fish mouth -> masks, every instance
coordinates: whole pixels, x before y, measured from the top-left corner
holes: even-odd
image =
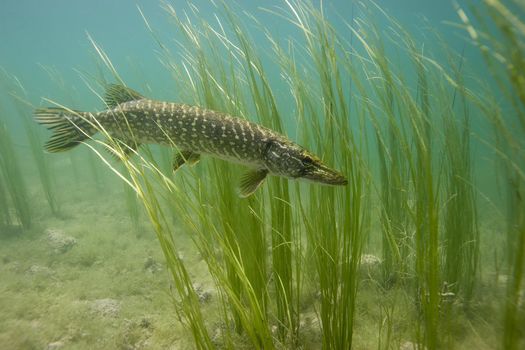
[[[313,168],[309,169],[308,173],[302,176],[303,179],[319,183],[336,186],[343,186],[348,184],[348,180],[344,175],[337,171],[326,166],[322,165],[318,165]]]

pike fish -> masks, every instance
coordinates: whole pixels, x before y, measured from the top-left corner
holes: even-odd
[[[175,146],[176,150],[173,161],[174,172],[185,163],[194,164],[200,160],[201,155],[211,156],[246,166],[251,169],[242,176],[239,191],[240,197],[247,197],[257,190],[267,176],[271,175],[297,179],[302,179],[329,185],[347,185],[347,179],[339,172],[327,166],[315,155],[277,132],[255,123],[220,112],[191,105],[159,101],[146,98],[134,90],[121,85],[112,84],[106,89],[105,100],[108,109],[98,112],[84,112],[55,107],[35,109],[35,120],[54,132],[44,147],[49,152],[59,152],[68,150],[89,139],[103,128],[112,137],[125,145],[124,150],[128,156],[135,152],[141,144],[157,144]]]

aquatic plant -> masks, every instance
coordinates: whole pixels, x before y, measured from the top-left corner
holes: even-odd
[[[356,56],[363,65],[364,75],[380,77],[374,82],[370,82],[371,90],[362,84],[356,84],[372,121],[375,135],[380,169],[379,186],[383,257],[383,284],[389,288],[400,276],[402,282],[414,281],[415,287],[412,291],[420,314],[417,318],[417,327],[414,335],[419,343],[433,350],[438,346],[440,272],[439,245],[438,190],[432,150],[434,133],[432,122],[429,86],[424,58],[420,55],[412,38],[404,29],[386,14],[382,13],[391,25],[390,36],[396,40],[402,54],[412,62],[417,88],[416,95],[407,87],[407,78],[389,61],[384,42],[374,21],[358,20],[358,29],[352,30],[365,52]]]
[[[351,75],[371,77],[368,86],[356,81],[355,85],[370,117],[375,135],[379,167],[378,188],[381,218],[383,258],[383,286],[389,289],[397,281],[409,289],[413,281],[416,304],[419,315],[415,335],[419,343],[433,350],[449,340],[445,337],[437,338],[441,328],[447,324],[443,303],[443,295],[470,300],[479,265],[479,238],[474,191],[474,180],[471,173],[470,127],[468,114],[471,92],[464,87],[461,69],[454,61],[449,69],[422,52],[413,38],[399,23],[376,7],[372,6],[376,11],[367,10],[365,19],[358,19],[354,35],[363,47],[364,54],[358,51],[354,54],[363,68]],[[413,75],[405,73],[388,58],[393,50],[410,64]],[[380,32],[374,17],[377,11],[390,24],[387,34]],[[415,82],[416,90],[409,89],[411,82]],[[461,105],[461,109],[454,106],[457,99]],[[443,128],[438,121],[445,127],[442,135],[439,130]]]
[[[6,195],[1,201],[2,215],[4,219],[4,224],[8,224],[13,223],[10,217],[10,208],[13,208],[14,216],[20,225],[25,228],[29,228],[32,222],[31,211],[28,199],[27,188],[19,165],[18,154],[12,142],[9,130],[5,122],[4,111],[0,111],[0,180],[3,180],[1,185],[3,194],[9,193],[9,199]]]
[[[442,104],[451,107],[443,112],[444,147],[446,160],[445,191],[448,197],[444,198],[445,213],[444,218],[444,235],[445,255],[443,265],[443,278],[446,284],[446,293],[460,294],[466,304],[472,299],[476,281],[479,277],[480,241],[477,208],[474,186],[471,144],[470,114],[467,89],[464,85],[461,72],[464,57],[461,57],[458,64],[452,64],[456,86],[456,90],[452,96],[452,102],[448,99]],[[453,119],[455,108],[459,108],[462,115],[462,121]]]
[[[358,268],[364,243],[368,232],[370,213],[369,174],[362,155],[366,142],[363,119],[367,108],[354,105],[345,86],[353,68],[349,56],[338,54],[346,49],[345,43],[319,9],[297,2],[287,3],[289,12],[277,13],[297,26],[304,38],[305,48],[294,48],[305,51],[309,59],[305,62],[291,60],[286,57],[295,57],[295,49],[288,53],[273,42],[274,51],[279,58],[281,69],[285,73],[300,116],[300,122],[304,127],[303,142],[318,151],[331,163],[339,164],[350,180],[346,191],[312,186],[306,191],[297,191],[297,200],[301,208],[300,219],[304,221],[310,256],[314,263],[319,291],[320,319],[322,326],[322,342],[324,348],[346,348],[352,345],[359,280]],[[310,63],[313,67],[303,76],[300,72]],[[349,113],[354,107],[356,115]]]
[[[380,315],[379,348],[401,345],[402,337],[410,337],[413,347],[435,349],[455,344],[450,315],[463,315],[461,302],[476,300],[474,291],[479,275],[480,240],[472,164],[470,110],[475,107],[492,116],[500,143],[495,148],[507,167],[509,202],[509,270],[513,275],[508,289],[505,345],[517,347],[522,263],[521,232],[522,212],[510,208],[521,208],[522,176],[519,141],[497,112],[466,87],[461,57],[451,53],[448,66],[432,58],[404,28],[374,5],[359,7],[364,13],[345,25],[343,35],[333,27],[322,10],[301,2],[284,1],[285,7],[264,10],[291,23],[301,36],[284,43],[271,35],[255,17],[247,20],[265,33],[272,49],[270,55],[289,91],[293,106],[283,106],[277,96],[276,89],[259,50],[236,11],[223,3],[216,6],[217,15],[213,23],[206,21],[194,5],[181,17],[170,4],[163,4],[177,31],[175,50],[152,28],[145,14],[140,12],[150,33],[159,45],[161,62],[176,79],[184,101],[250,119],[289,135],[296,132],[295,139],[344,171],[350,180],[347,189],[303,185],[276,177],[252,197],[243,200],[232,190],[240,177],[237,168],[219,160],[204,160],[195,168],[183,167],[173,177],[167,151],[145,146],[138,153],[129,145],[114,141],[102,125],[94,124],[108,141],[95,140],[88,146],[130,187],[126,193],[130,218],[137,221],[136,198],[141,202],[156,233],[172,277],[174,309],[199,349],[239,347],[240,343],[260,349],[308,347],[307,332],[317,335],[314,346],[345,349],[353,344],[359,286],[363,278],[359,270],[362,251],[373,238],[367,238],[371,225],[380,224],[383,257],[381,282],[367,275],[363,294],[373,291],[369,284],[378,285],[379,298],[391,290],[395,300],[379,301],[377,308]],[[205,314],[188,265],[178,251],[181,228],[193,241],[216,286],[219,313]],[[110,81],[124,82],[103,49],[90,38],[102,68],[111,75]],[[396,300],[406,306],[403,316],[411,326],[396,335]],[[315,310],[320,320],[319,328],[305,326],[304,315]],[[401,55],[411,73],[407,73],[390,59],[392,50]],[[123,163],[123,172],[100,151],[108,148]],[[375,24],[373,13],[379,13],[388,25],[388,31]]]
[[[412,198],[410,172],[410,168],[412,164],[411,138],[405,118],[407,108],[405,99],[411,100],[410,92],[400,86],[400,78],[388,58],[383,38],[372,15],[369,11],[370,21],[358,19],[358,32],[354,29],[354,34],[364,47],[366,55],[371,58],[371,65],[363,54],[356,55],[360,63],[365,67],[361,73],[370,74],[370,72],[381,78],[377,84],[372,83],[369,87],[356,80],[355,85],[367,107],[367,113],[372,123],[375,137],[379,167],[379,184],[381,228],[382,234],[382,261],[383,284],[388,287],[395,283],[399,278],[407,278],[410,270],[410,260],[409,255],[413,247],[411,218],[409,210]],[[400,94],[409,92],[408,96],[404,97]],[[388,22],[393,22],[393,18],[388,18]],[[375,99],[378,103],[371,103]],[[397,23],[396,28],[401,29]],[[355,72],[357,76],[362,75]]]
[[[505,102],[503,106],[490,102],[482,106],[483,111],[491,124],[495,134],[495,142],[492,146],[499,161],[502,177],[504,181],[504,197],[506,201],[506,231],[507,249],[506,253],[508,276],[507,289],[504,307],[503,333],[501,347],[507,349],[517,349],[522,347],[525,342],[525,334],[522,326],[525,321],[525,304],[522,299],[525,288],[525,207],[524,201],[525,189],[525,75],[525,24],[523,20],[525,13],[525,7],[519,3],[512,9],[499,0],[486,1],[481,9],[471,9],[478,23],[472,24],[464,9],[457,7],[457,11],[467,33],[478,48],[499,91]]]
[[[4,180],[2,171],[0,171],[0,223],[0,227],[3,227],[8,226],[11,224],[11,220],[9,211],[7,192],[5,180]]]
[[[278,343],[297,346],[299,341],[299,311],[300,285],[304,272],[301,268],[301,226],[293,225],[293,217],[298,222],[309,222],[307,230],[316,254],[318,273],[324,279],[320,286],[324,337],[327,346],[351,343],[357,286],[357,272],[368,214],[363,208],[363,180],[362,162],[350,162],[351,151],[339,159],[332,159],[349,168],[353,182],[351,190],[339,193],[329,188],[311,191],[309,203],[300,208],[301,192],[298,188],[295,197],[290,194],[287,181],[273,178],[266,193],[243,201],[227,186],[237,175],[230,167],[220,163],[209,165],[197,180],[189,181],[183,177],[174,182],[159,171],[153,156],[139,159],[138,164],[128,161],[124,155],[127,146],[112,141],[108,133],[99,125],[95,125],[108,139],[107,147],[121,158],[129,175],[128,179],[111,166],[133,189],[142,201],[155,228],[178,292],[176,297],[179,313],[192,333],[199,348],[210,348],[210,339],[192,285],[183,262],[175,253],[175,243],[155,189],[165,187],[164,200],[179,213],[179,220],[189,230],[194,231],[195,243],[203,256],[225,302],[221,306],[224,310],[223,323],[227,326],[222,340],[227,344],[233,343],[229,325],[233,325],[236,332],[244,334],[256,348],[273,349]],[[225,7],[224,12],[234,36],[227,40],[204,21],[196,30],[192,23],[178,18],[168,4],[168,11],[193,45],[195,51],[185,50],[189,89],[202,105],[243,116],[255,110],[260,117],[260,122],[279,130],[283,129],[280,113],[262,65],[233,12]],[[336,57],[334,48],[326,58],[321,50],[330,44],[327,35],[334,33],[313,8],[305,8],[324,28],[317,34],[324,36],[323,47],[313,46],[313,37],[308,37],[312,53],[316,52],[320,60],[317,74],[325,77],[320,86],[325,97],[333,101],[333,106],[322,111],[327,120],[324,124],[326,135],[316,134],[317,147],[326,146],[326,154],[333,154],[337,146],[358,152],[347,121],[348,111],[347,102],[337,90],[341,88],[341,77],[333,87],[327,76],[338,67],[329,61]],[[122,81],[104,51],[92,42],[102,62],[116,79]],[[267,238],[271,239],[271,262],[272,280],[268,279],[266,267]],[[326,219],[319,224],[308,218],[319,212],[317,205],[319,201],[325,203],[320,209]],[[231,78],[231,71],[245,78],[240,81]],[[220,59],[224,51],[235,60]],[[216,254],[212,242],[220,248],[220,257]],[[336,143],[324,144],[324,140],[339,139]],[[217,190],[202,193],[203,186]],[[271,325],[275,322],[277,332],[273,334]],[[305,100],[313,96],[304,94],[300,99]],[[224,47],[217,48],[217,38]],[[294,84],[302,84],[299,76]]]
[[[140,213],[141,213],[137,199],[136,193],[125,183],[123,183],[125,203],[126,203],[126,208],[129,216],[131,220],[133,229],[138,233],[141,229],[140,224]]]
[[[21,119],[30,148],[38,173],[40,182],[50,209],[53,215],[58,215],[59,211],[59,205],[56,196],[56,185],[54,181],[54,177],[50,168],[50,164],[46,157],[42,148],[42,140],[39,130],[33,121],[32,114],[34,108],[29,101],[26,90],[18,78],[9,75],[6,71],[2,71],[2,80],[10,94],[12,98],[12,103],[19,118]]]
[[[278,179],[270,179],[268,186],[268,194],[274,204],[268,213],[264,206],[268,199],[258,197],[243,201],[230,189],[236,187],[232,181],[239,176],[223,163],[211,167],[210,184],[212,188],[225,189],[209,195],[210,203],[216,203],[219,225],[214,231],[223,232],[221,248],[225,258],[226,277],[232,291],[225,293],[235,306],[232,311],[236,330],[248,333],[255,347],[272,348],[273,344],[270,325],[268,296],[272,293],[275,302],[278,336],[282,341],[294,342],[297,321],[294,281],[300,281],[292,276],[293,263],[292,258],[293,242],[288,187]],[[262,66],[240,22],[229,9],[225,8],[227,24],[232,30],[232,38],[226,40],[204,20],[200,24],[205,34],[201,36],[199,27],[190,22],[178,18],[174,9],[168,6],[167,10],[182,30],[188,43],[185,47],[185,60],[188,64],[188,77],[192,83],[190,89],[206,106],[243,116],[250,114],[249,106],[256,110],[261,122],[278,130],[282,129],[277,107]],[[272,259],[271,268],[273,272],[274,292],[268,290],[266,233],[269,227],[271,233]],[[242,84],[232,78],[233,74],[244,77],[246,84]],[[252,92],[247,97],[242,90]],[[223,54],[232,59],[225,61]],[[213,266],[217,263],[210,261],[208,265]],[[269,215],[271,221],[264,220]],[[186,49],[195,46],[195,50]]]

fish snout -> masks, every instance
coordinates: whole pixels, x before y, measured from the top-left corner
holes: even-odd
[[[330,185],[339,186],[343,186],[348,184],[347,178],[341,173],[322,164],[319,164],[309,170],[302,178],[311,181],[325,184]]]

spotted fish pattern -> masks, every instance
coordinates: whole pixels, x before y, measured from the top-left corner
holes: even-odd
[[[135,91],[121,85],[109,85],[105,98],[108,110],[94,113],[76,111],[59,108],[42,108],[35,111],[36,120],[55,132],[46,144],[46,151],[57,152],[68,150],[89,138],[102,128],[115,138],[128,146],[124,149],[135,150],[142,144],[158,144],[171,146],[176,149],[173,162],[174,171],[186,163],[195,164],[203,154],[245,165],[251,169],[241,178],[240,195],[245,197],[253,193],[262,183],[267,175],[285,176],[291,178],[300,178],[331,185],[344,185],[348,182],[343,175],[323,164],[319,158],[279,133],[258,124],[220,112],[191,105],[147,99]]]
[[[134,139],[142,143],[152,143],[168,145],[175,145],[181,150],[202,154],[214,155],[220,158],[261,167],[265,148],[269,139],[276,139],[280,136],[269,129],[254,123],[225,114],[195,106],[142,99],[121,104],[109,112],[114,118],[107,116],[108,112],[97,113],[95,117],[106,130],[111,130],[115,137],[123,140]],[[120,115],[124,115],[127,123],[122,122]]]

